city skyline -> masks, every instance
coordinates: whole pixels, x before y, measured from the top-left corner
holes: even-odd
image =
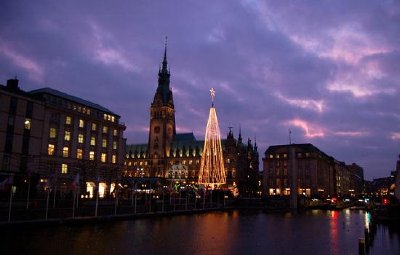
[[[168,36],[168,62],[171,74],[171,85],[175,100],[177,132],[193,132],[199,140],[204,137],[210,102],[209,89],[214,86],[217,94],[215,104],[218,110],[222,138],[226,135],[232,125],[236,137],[241,127],[244,138],[257,139],[260,154],[264,153],[268,146],[288,143],[290,129],[292,143],[311,143],[336,159],[350,164],[354,162],[363,167],[366,179],[385,176],[395,169],[400,139],[399,88],[400,36],[400,3],[392,1],[366,1],[304,2],[281,1],[277,2],[248,0],[207,2],[187,1],[122,2],[118,5],[111,3],[78,2],[56,3],[45,1],[41,3],[6,1],[0,5],[0,29],[0,84],[17,75],[22,90],[31,90],[43,87],[50,87],[100,104],[120,115],[127,128],[125,135],[129,143],[147,142],[150,104],[157,85],[157,75],[164,51],[164,37]]]

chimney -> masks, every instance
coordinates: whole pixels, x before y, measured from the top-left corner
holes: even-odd
[[[7,80],[7,88],[11,90],[19,90],[18,84],[19,80],[16,78],[12,79]]]

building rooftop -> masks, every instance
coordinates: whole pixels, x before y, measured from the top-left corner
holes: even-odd
[[[100,105],[80,98],[75,96],[70,95],[65,93],[51,88],[46,87],[39,89],[30,91],[29,93],[33,95],[38,95],[47,94],[55,96],[61,98],[87,106],[104,112],[107,113],[115,115],[119,117],[119,115],[118,115],[106,108]]]

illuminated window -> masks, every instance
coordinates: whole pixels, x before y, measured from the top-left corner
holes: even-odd
[[[269,157],[270,158],[272,159],[273,158],[273,154],[270,154]]]
[[[66,141],[70,141],[71,136],[71,132],[69,131],[65,131],[64,140]]]
[[[106,153],[101,153],[101,162],[105,163],[106,161]]]
[[[82,134],[78,134],[78,143],[83,143],[84,141],[84,135]]]
[[[90,151],[89,154],[89,160],[94,160],[95,156],[95,152],[94,151]]]
[[[91,125],[91,129],[92,131],[96,131],[97,129],[97,124],[96,123],[92,123]]]
[[[102,128],[103,133],[107,133],[108,131],[108,127],[107,126],[103,126],[103,130]]]
[[[48,144],[48,155],[54,155],[55,149],[55,148],[54,144]]]
[[[113,135],[116,136],[118,136],[118,130],[116,129],[113,130]]]
[[[79,128],[84,128],[84,123],[85,125],[84,120],[80,119],[79,119]]]
[[[67,147],[63,147],[63,157],[68,157],[69,155],[69,148]]]
[[[65,123],[65,124],[70,125],[71,125],[72,121],[72,120],[71,116],[66,116]]]
[[[57,133],[56,128],[50,128],[49,137],[52,138],[56,138],[56,131]]]
[[[107,147],[107,140],[106,139],[102,139],[102,147],[105,148]]]
[[[24,128],[28,130],[32,129],[31,128],[31,119],[30,118],[26,118],[25,122],[24,123]]]
[[[83,157],[83,150],[78,148],[77,151],[77,157],[76,155],[77,159],[82,159]]]
[[[113,149],[117,149],[117,142],[115,141],[113,141]]]
[[[62,164],[61,167],[61,173],[63,174],[67,174],[68,172],[68,165],[66,164]]]
[[[96,144],[96,138],[93,136],[92,136],[90,141],[90,145],[93,146],[97,145]]]
[[[112,155],[112,163],[115,164],[116,162],[116,155]]]

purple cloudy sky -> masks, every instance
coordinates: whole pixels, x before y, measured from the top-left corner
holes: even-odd
[[[387,176],[394,169],[399,152],[400,132],[400,1],[365,1],[314,1],[260,1],[254,0],[222,1],[144,1],[17,1],[7,0],[0,2],[0,83],[5,84],[6,80],[17,75],[22,89],[27,90],[48,86],[102,105],[119,114],[127,126],[125,136],[129,143],[147,142],[149,119],[149,109],[157,84],[157,74],[164,50],[164,37],[168,35],[168,59],[171,72],[171,84],[174,94],[178,132],[194,132],[198,139],[203,139],[210,104],[209,89],[213,86],[217,92],[215,103],[222,133],[225,138],[229,126],[233,126],[236,137],[240,124],[244,138],[256,136],[261,155],[271,145],[288,143],[288,130],[292,129],[292,141],[296,143],[311,143],[338,160],[350,163],[355,162],[364,167],[366,179]]]

